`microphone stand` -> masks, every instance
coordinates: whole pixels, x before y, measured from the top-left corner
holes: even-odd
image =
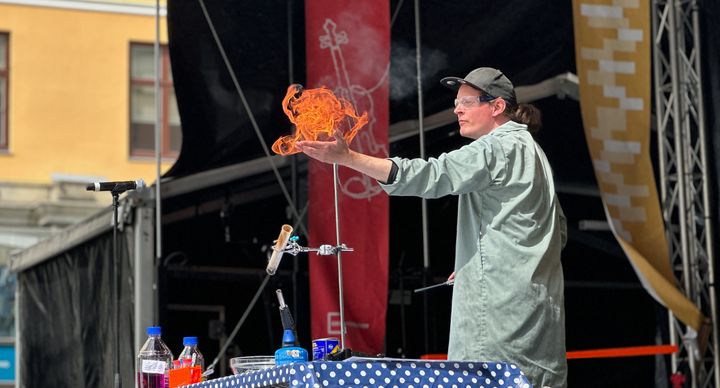
[[[120,294],[120,270],[118,253],[119,207],[119,195],[128,190],[134,190],[143,188],[145,183],[141,180],[135,181],[107,182],[97,182],[89,184],[86,189],[89,191],[110,191],[112,196],[113,216],[112,265],[112,288],[110,293],[113,305],[113,317],[111,327],[114,333],[113,345],[115,349],[113,357],[114,369],[114,379],[113,384],[114,388],[122,388],[120,369],[120,302],[121,298]]]
[[[113,289],[112,296],[114,300],[114,329],[115,333],[114,340],[114,346],[115,350],[114,355],[114,388],[122,388],[119,362],[120,354],[119,344],[120,340],[119,326],[120,304],[119,277],[118,248],[118,241],[117,243],[119,224],[118,210],[119,204],[119,195],[121,191],[112,190],[113,222],[113,237],[112,248],[113,270],[113,280],[112,285]]]

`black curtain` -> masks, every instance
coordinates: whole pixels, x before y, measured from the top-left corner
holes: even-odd
[[[21,370],[19,374],[22,387],[113,387],[115,347],[113,286],[112,233],[108,233],[18,274],[19,298],[17,302],[19,311],[18,321],[19,329]],[[133,376],[135,352],[133,341],[133,285],[129,251],[132,235],[129,228],[119,235],[118,255],[121,265],[120,331],[119,342],[121,374],[123,386],[128,387],[134,386]]]
[[[304,44],[303,2],[288,0],[250,1],[204,0],[207,11],[237,82],[247,100],[249,111],[245,108],[198,0],[179,1],[168,1],[168,30],[170,55],[177,102],[182,124],[183,142],[179,158],[166,176],[182,176],[263,156],[264,152],[253,127],[251,116],[255,120],[268,147],[281,135],[290,134],[289,120],[282,114],[281,102],[291,81],[290,46],[294,36],[297,41],[293,51],[298,75],[304,77],[304,60],[302,56]],[[302,84],[303,79],[292,79]],[[289,27],[288,18],[294,23]]]

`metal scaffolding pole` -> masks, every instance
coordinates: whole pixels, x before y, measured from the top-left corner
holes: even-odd
[[[716,300],[714,284],[714,257],[712,244],[713,222],[710,211],[709,184],[701,74],[700,50],[699,7],[697,0],[652,0],[655,113],[658,133],[659,173],[661,184],[661,198],[672,267],[680,288],[691,301],[695,303],[705,316],[711,318],[712,326],[707,346],[696,353],[682,339],[692,332],[670,313],[670,342],[680,346],[680,351],[672,357],[672,372],[689,375],[691,387],[720,387],[720,376],[718,372],[718,352]]]

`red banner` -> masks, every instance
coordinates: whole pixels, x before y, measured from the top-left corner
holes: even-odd
[[[369,122],[357,135],[350,147],[356,150],[380,157],[387,157],[388,143],[388,81],[390,46],[389,5],[386,0],[352,1],[348,0],[312,0],[305,3],[306,26],[307,88],[325,86],[354,104],[358,113],[368,112]],[[344,301],[344,312],[347,329],[345,347],[362,352],[375,353],[384,351],[385,324],[387,307],[388,261],[388,198],[374,180],[344,167],[339,167],[338,193],[340,241],[355,250],[342,254]],[[335,256],[313,256],[309,264],[311,308],[311,330],[313,338],[341,337],[337,261]],[[309,167],[309,245],[314,247],[324,244],[336,245],[335,215],[332,166],[311,160]]]

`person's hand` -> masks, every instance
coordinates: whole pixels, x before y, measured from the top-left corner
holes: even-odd
[[[349,146],[343,137],[341,132],[336,129],[333,135],[334,139],[333,141],[300,141],[296,143],[296,147],[301,151],[310,157],[325,163],[336,163],[341,165],[348,161],[350,154]]]
[[[455,277],[455,272],[452,272],[449,276],[447,282],[449,282],[454,281]]]

